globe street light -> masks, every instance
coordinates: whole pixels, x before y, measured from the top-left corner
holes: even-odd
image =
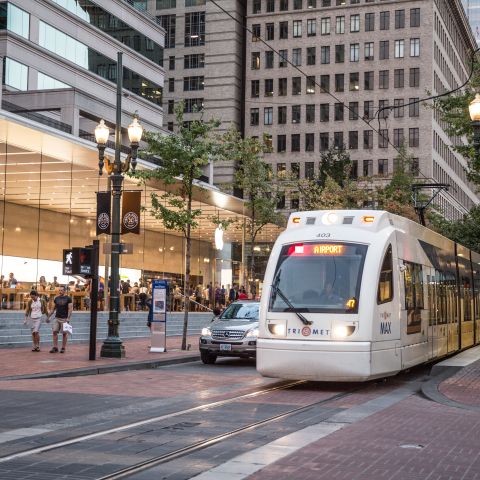
[[[472,122],[473,132],[473,144],[475,152],[475,157],[477,158],[480,152],[480,94],[477,93],[474,100],[469,104],[469,111]]]
[[[121,358],[125,356],[125,349],[119,336],[119,319],[120,303],[119,280],[120,232],[121,227],[120,216],[123,174],[129,170],[131,161],[132,170],[135,171],[138,148],[144,129],[140,125],[136,114],[128,129],[128,133],[131,144],[131,153],[122,164],[120,152],[121,148],[121,108],[123,75],[122,60],[122,52],[117,53],[117,91],[115,137],[115,158],[113,164],[104,154],[110,132],[103,119],[95,129],[95,136],[99,153],[99,175],[102,175],[104,166],[108,174],[113,198],[112,203],[111,242],[111,273],[109,305],[108,335],[102,346],[101,357],[110,357]]]

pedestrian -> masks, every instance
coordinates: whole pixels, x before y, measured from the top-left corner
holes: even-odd
[[[25,314],[24,325],[29,324],[31,329],[33,347],[31,351],[40,352],[40,337],[39,332],[41,325],[42,315],[47,315],[48,313],[47,303],[43,298],[39,298],[38,294],[34,289],[30,293],[30,298],[27,303]]]
[[[139,289],[139,295],[140,307],[143,312],[147,307],[147,302],[146,304],[148,290],[144,283],[141,283]]]
[[[228,300],[230,304],[236,300],[236,296],[235,285],[234,283],[229,290],[228,296]]]
[[[148,309],[147,326],[150,330],[151,331],[152,324],[153,320],[153,309],[152,298],[153,297],[149,296],[148,297],[146,300],[146,305]]]
[[[240,289],[238,297],[239,300],[244,300],[248,299],[248,295],[247,294],[244,286],[243,285]]]
[[[52,317],[55,313],[52,330],[53,334],[53,346],[49,353],[58,353],[58,337],[59,333],[63,333],[61,353],[65,353],[68,335],[68,332],[64,330],[64,324],[70,322],[73,309],[72,299],[65,294],[65,286],[59,286],[59,295],[54,298],[54,308],[49,316]]]

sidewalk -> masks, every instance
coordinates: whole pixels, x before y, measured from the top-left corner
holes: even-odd
[[[161,353],[149,353],[150,338],[129,339],[122,341],[125,347],[126,355],[124,359],[106,358],[101,358],[99,353],[103,342],[97,342],[97,359],[93,361],[88,361],[89,351],[89,344],[68,344],[66,354],[49,354],[50,345],[43,345],[41,352],[32,352],[30,347],[24,347],[0,349],[0,380],[14,377],[35,375],[39,377],[85,375],[133,369],[152,368],[161,364],[177,363],[199,359],[198,342],[198,336],[187,337],[187,345],[191,344],[191,350],[181,351],[181,336],[167,337],[167,352]]]

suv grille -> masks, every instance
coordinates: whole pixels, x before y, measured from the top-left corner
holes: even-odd
[[[220,330],[214,329],[212,332],[212,338],[216,339],[229,340],[236,340],[241,339],[245,336],[245,331],[241,330]]]

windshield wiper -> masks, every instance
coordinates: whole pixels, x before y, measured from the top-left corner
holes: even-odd
[[[272,286],[274,293],[280,297],[290,309],[294,313],[295,313],[300,320],[301,320],[304,325],[311,325],[313,322],[304,317],[288,299],[278,286],[280,278],[281,268],[275,277],[273,284],[272,282]]]

